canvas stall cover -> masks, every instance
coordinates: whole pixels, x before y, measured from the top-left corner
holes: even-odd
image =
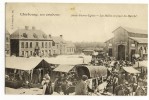
[[[42,60],[43,59],[39,58],[34,59],[36,58],[32,59],[34,58],[30,58],[16,57],[6,57],[6,68],[14,69],[23,70],[31,70],[35,68]]]
[[[140,72],[132,67],[123,67],[124,70],[129,73],[134,73],[135,74],[140,73]]]
[[[59,65],[58,67],[53,70],[53,71],[62,72],[63,72],[67,73],[74,68],[74,65]]]

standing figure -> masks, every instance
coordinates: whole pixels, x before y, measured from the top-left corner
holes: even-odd
[[[89,78],[85,75],[83,75],[81,81],[80,79],[76,85],[75,90],[75,95],[87,95],[88,92],[87,87],[86,80]]]
[[[43,78],[41,85],[42,85],[43,89],[42,94],[45,95],[46,87],[47,87],[46,84],[46,78]]]

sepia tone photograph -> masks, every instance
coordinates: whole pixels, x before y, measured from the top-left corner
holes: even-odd
[[[111,4],[89,3],[5,3],[5,94],[8,95],[66,95],[105,96],[147,96],[148,56],[148,4]]]

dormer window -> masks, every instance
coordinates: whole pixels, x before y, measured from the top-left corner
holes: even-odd
[[[45,34],[43,34],[43,38],[47,38],[47,35]]]
[[[34,38],[38,38],[37,34],[34,33],[33,36]]]
[[[27,34],[25,33],[23,33],[23,37],[26,38],[27,38]]]

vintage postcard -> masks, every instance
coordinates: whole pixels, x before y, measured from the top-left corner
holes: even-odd
[[[89,3],[5,3],[5,24],[6,22],[5,31],[5,57],[6,61],[5,72],[5,94],[30,95],[78,95],[101,96],[147,96],[147,84],[148,40],[148,4],[111,4]]]

